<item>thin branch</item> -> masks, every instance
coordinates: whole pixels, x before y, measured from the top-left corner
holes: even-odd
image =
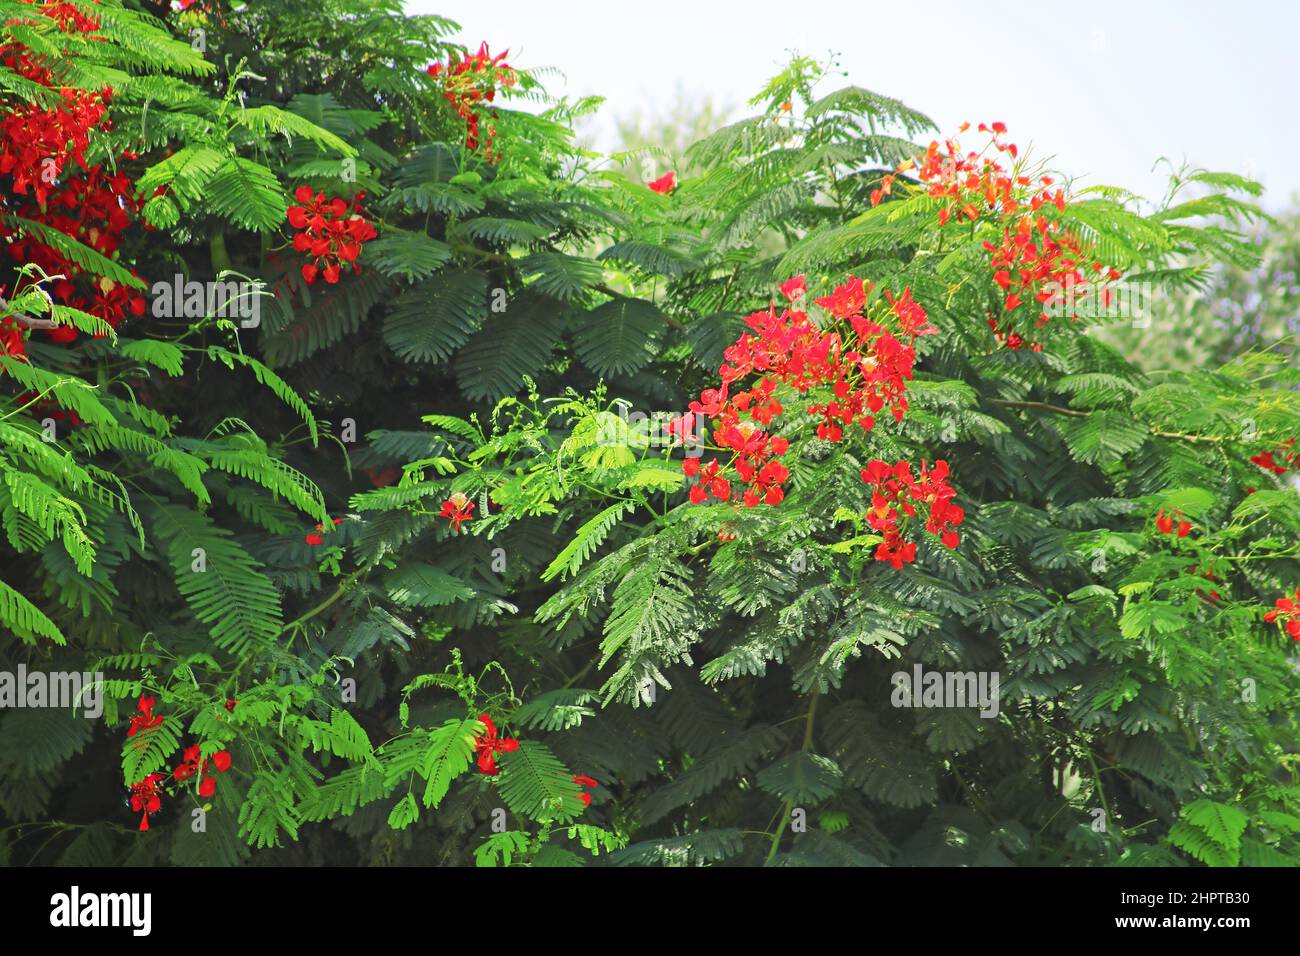
[[[1071,409],[1043,402],[1022,401],[990,400],[990,403],[1001,407],[1037,410],[1065,416],[1086,418],[1091,416],[1091,412]],[[1229,436],[1210,436],[1164,431],[1152,429],[1150,433],[1155,436],[1187,441],[1220,444],[1233,442],[1239,440]]]
[[[42,319],[36,318],[20,313],[16,313],[5,317],[5,319],[12,320],[29,328],[42,329],[50,329],[58,327],[59,323],[49,319]]]
[[[1089,412],[1070,409],[1042,402],[1032,402],[991,400],[992,404],[1008,408],[1019,408],[1043,411],[1073,417],[1089,417]]]

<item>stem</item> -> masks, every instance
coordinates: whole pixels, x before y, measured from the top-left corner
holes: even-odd
[[[1042,402],[991,400],[991,403],[1000,407],[1029,409],[1049,412],[1072,417],[1089,417],[1089,412],[1070,409]]]
[[[231,263],[224,238],[224,234],[220,231],[216,231],[212,235],[209,242],[210,252],[210,259],[214,275],[218,275],[231,268]]]
[[[1091,747],[1085,747],[1085,753],[1089,763],[1093,772],[1094,781],[1102,806],[1107,822],[1113,819],[1110,808],[1101,779],[1101,776],[1092,752]]]
[[[772,836],[770,848],[764,864],[766,867],[771,864],[779,850],[780,841],[788,824],[793,808],[793,798],[784,801],[780,822]],[[800,751],[808,752],[812,746],[815,715],[821,689],[815,687],[813,691],[806,715],[805,731]]]
[[[363,569],[358,569],[346,577],[331,596],[298,618],[282,627],[282,632],[295,630],[309,619],[326,610],[342,597],[350,587],[361,574]]]
[[[1090,417],[1091,412],[1071,409],[1043,402],[1029,401],[1011,401],[991,399],[990,403],[1005,408],[1037,410],[1070,417]],[[1239,440],[1231,437],[1198,435],[1152,429],[1150,433],[1155,436],[1194,442],[1217,444],[1233,442]]]

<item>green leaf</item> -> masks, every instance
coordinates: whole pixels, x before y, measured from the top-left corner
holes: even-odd
[[[418,819],[420,811],[419,806],[413,793],[407,792],[393,808],[388,818],[388,825],[395,830],[404,829]]]
[[[367,244],[365,248],[365,260],[386,275],[404,277],[410,282],[425,278],[438,270],[451,256],[451,250],[448,245],[423,233],[399,231],[389,226],[382,237]]]
[[[757,782],[762,789],[796,805],[815,805],[833,795],[840,787],[842,774],[837,764],[828,758],[814,754],[798,751],[784,757],[758,773]]]
[[[229,157],[206,184],[204,199],[209,210],[247,229],[258,231],[268,231],[285,223],[287,200],[274,173],[262,164],[240,157]]]
[[[653,359],[658,350],[657,340],[664,327],[664,316],[654,305],[639,299],[618,298],[605,303],[587,313],[579,322],[575,339],[575,348],[584,364],[599,375],[626,375],[637,371]]]
[[[429,733],[428,745],[419,768],[427,783],[423,798],[424,807],[434,808],[439,805],[448,792],[452,781],[468,769],[475,750],[475,739],[485,731],[483,725],[476,719],[451,719]]]
[[[406,562],[397,570],[390,573],[384,578],[384,590],[390,600],[411,607],[424,607],[441,606],[476,598],[476,591],[463,581],[435,566],[420,562]]]
[[[499,787],[502,798],[511,810],[534,820],[566,822],[580,815],[585,807],[579,798],[580,788],[572,779],[573,775],[555,756],[549,748],[537,741],[523,740],[516,751],[500,755]]]
[[[417,283],[401,293],[383,323],[383,340],[402,360],[409,362],[441,362],[448,358],[480,327],[487,309],[487,281],[485,275],[472,270],[448,270]]]

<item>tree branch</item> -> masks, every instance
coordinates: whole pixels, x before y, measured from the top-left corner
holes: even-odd
[[[1076,410],[1042,402],[1020,401],[990,400],[990,403],[1002,407],[1035,410],[1072,417],[1089,417],[1091,412]],[[1232,436],[1210,436],[1164,431],[1153,429],[1149,433],[1155,436],[1200,443],[1221,444],[1236,441]]]
[[[20,313],[16,313],[5,317],[5,318],[26,326],[30,328],[45,329],[50,329],[58,327],[59,323],[49,319],[39,319]]]

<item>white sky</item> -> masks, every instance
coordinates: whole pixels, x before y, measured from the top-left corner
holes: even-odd
[[[1159,156],[1252,176],[1266,185],[1265,205],[1276,212],[1300,192],[1300,138],[1296,72],[1300,62],[1300,4],[1294,0],[1092,0],[1082,3],[930,0],[922,5],[861,0],[750,0],[746,2],[578,0],[406,0],[410,13],[438,13],[462,25],[457,40],[475,48],[486,39],[494,53],[509,47],[512,66],[558,68],[563,74],[546,81],[555,95],[603,95],[602,118],[591,132],[601,146],[612,147],[613,118],[669,108],[679,88],[745,115],[745,103],[785,61],[789,50],[820,58],[836,52],[848,82],[897,98],[930,116],[946,134],[965,120],[1007,122],[1012,139],[1087,184],[1119,185],[1157,199],[1166,179],[1152,168]]]

